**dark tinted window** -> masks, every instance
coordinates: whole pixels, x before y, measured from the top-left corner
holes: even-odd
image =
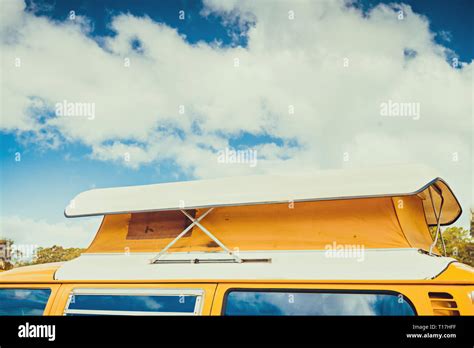
[[[196,296],[150,296],[128,295],[73,295],[67,310],[85,310],[108,311],[152,312],[193,313],[196,305]]]
[[[371,293],[344,293],[316,292],[244,291],[238,291],[232,291],[228,293],[225,304],[225,315],[322,315],[376,315],[380,316],[399,315],[416,315],[411,306],[401,294]]]
[[[0,315],[5,316],[9,315],[22,316],[28,315],[33,316],[38,315],[43,315],[43,313],[50,295],[51,291],[50,289],[0,289]]]

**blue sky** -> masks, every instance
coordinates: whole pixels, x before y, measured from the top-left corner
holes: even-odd
[[[71,9],[74,9],[78,15],[84,14],[94,22],[94,29],[91,36],[112,36],[116,34],[108,27],[111,17],[121,13],[129,13],[139,17],[147,16],[156,22],[163,23],[178,30],[181,34],[186,35],[187,42],[194,43],[201,41],[205,41],[222,40],[225,44],[230,44],[230,39],[226,29],[220,24],[220,20],[217,16],[212,16],[205,18],[199,14],[204,5],[199,1],[174,1],[170,0],[160,1],[154,1],[140,0],[136,1],[112,0],[103,0],[99,1],[87,0],[59,1],[54,0],[52,1],[44,1],[38,10],[35,10],[35,5],[40,3],[28,1],[29,5],[28,9],[35,12],[36,14],[62,21],[68,16]],[[186,21],[179,20],[179,11],[185,11]]]
[[[204,7],[201,1],[178,1],[168,0],[160,1],[138,0],[132,1],[128,0],[78,0],[64,1],[53,0],[49,1],[27,1],[28,9],[38,15],[62,21],[67,17],[71,9],[75,10],[77,14],[84,14],[93,21],[94,25],[92,36],[113,36],[114,32],[108,26],[111,17],[120,13],[130,13],[136,16],[147,16],[156,21],[177,29],[179,33],[185,35],[188,42],[193,43],[200,41],[210,42],[214,40],[220,40],[227,45],[233,44],[227,30],[221,23],[221,19],[217,16],[203,17],[200,13]],[[444,0],[407,0],[402,2],[410,5],[414,12],[426,16],[429,20],[431,29],[434,33],[449,32],[449,42],[444,35],[435,36],[436,41],[455,51],[463,61],[470,61],[474,56],[474,46],[472,40],[472,13],[474,9],[474,3],[469,0],[453,0],[448,3]],[[353,5],[359,7],[366,11],[382,3],[388,4],[397,2],[389,0],[359,0]],[[183,9],[186,14],[186,21],[179,21],[178,14]],[[237,44],[246,45],[245,37]]]
[[[337,155],[346,148],[354,148],[354,165],[364,166],[373,163],[397,162],[408,152],[412,161],[426,160],[430,164],[449,161],[451,153],[461,153],[462,167],[441,166],[449,174],[470,167],[472,155],[469,149],[472,138],[461,123],[470,121],[463,110],[453,106],[456,128],[435,127],[432,119],[414,126],[379,119],[347,123],[347,129],[324,128],[340,123],[329,117],[349,112],[332,104],[344,104],[344,98],[329,105],[330,96],[337,96],[342,85],[349,86],[352,80],[341,82],[333,75],[316,74],[304,92],[292,96],[298,110],[306,110],[303,119],[313,122],[294,130],[294,122],[281,127],[278,114],[279,102],[287,91],[283,85],[295,83],[291,77],[271,82],[278,69],[298,67],[301,58],[314,67],[310,57],[320,53],[310,36],[299,42],[301,35],[285,41],[285,33],[270,34],[268,28],[277,32],[281,15],[265,9],[271,3],[262,1],[259,6],[227,8],[213,2],[206,4],[196,1],[55,0],[51,1],[26,1],[26,9],[14,13],[21,19],[6,28],[21,33],[17,42],[12,43],[4,37],[3,51],[23,57],[28,65],[29,49],[32,55],[43,52],[35,61],[45,65],[32,71],[48,71],[50,76],[14,95],[23,98],[37,97],[41,106],[32,114],[6,100],[1,115],[11,117],[1,128],[0,137],[2,148],[0,160],[2,189],[1,215],[48,221],[53,224],[64,222],[63,208],[74,195],[88,188],[144,184],[232,174],[232,170],[219,173],[208,158],[224,147],[241,148],[258,148],[262,160],[259,173],[301,167],[301,162],[319,168],[342,166]],[[387,41],[407,41],[407,48],[439,65],[447,85],[462,98],[466,93],[464,78],[441,66],[455,55],[468,66],[474,57],[472,38],[473,2],[466,0],[442,1],[413,0],[405,2],[413,11],[405,29],[398,33],[386,12],[375,13],[367,22],[376,24],[387,33],[394,31],[393,37],[379,38],[384,44],[374,43],[374,53],[366,53],[369,60],[380,53],[384,60],[396,57]],[[96,100],[94,95],[113,93],[117,99],[128,99],[144,118],[137,121],[146,124],[150,117],[157,117],[149,127],[137,128],[119,115],[114,121],[87,128],[51,123],[54,100],[63,100],[60,87],[48,94],[42,90],[61,84],[50,77],[72,71],[67,86],[72,92],[63,99]],[[182,98],[179,85],[168,82],[157,88],[156,95],[164,104],[153,105],[153,87],[169,74],[181,69],[179,63],[189,54],[197,57],[185,63],[193,69],[176,79],[183,86],[188,81],[207,81],[202,90],[212,83],[213,89],[185,103],[195,128],[191,129],[165,112],[172,100]],[[107,89],[88,92],[88,84],[110,66],[115,58],[128,56],[140,64],[154,64],[158,72],[154,79],[141,84],[149,75],[133,70],[124,89]],[[104,65],[94,73],[79,74],[76,60],[78,55],[65,49],[59,59],[55,48],[35,38],[39,51],[27,44],[28,36],[34,37],[26,22],[35,25],[57,41],[57,47],[67,46],[78,40],[76,46],[84,44],[84,59],[95,54],[104,59]],[[441,131],[445,131],[449,152],[441,153],[446,159],[438,161],[433,154],[397,149],[398,144],[407,143],[414,147],[418,135],[434,142]],[[233,72],[222,73],[218,64],[226,56],[229,62],[237,56],[244,65],[252,61],[254,70],[237,89],[230,87],[235,79]],[[326,52],[344,52],[350,43],[340,42],[335,31],[329,28],[319,39]],[[247,80],[259,74],[268,63],[273,72],[259,76],[265,84],[256,83],[256,92],[222,101],[217,93],[230,94],[248,90]],[[403,82],[385,78],[377,80],[383,73],[373,72],[373,86],[394,85],[386,90],[396,91]],[[387,1],[362,0],[351,5],[367,14]],[[369,31],[362,22],[345,21],[349,13],[335,8],[333,21],[344,20],[350,32],[359,24]],[[320,85],[335,91],[326,98],[305,96],[305,91]],[[365,157],[366,140],[372,144],[388,144],[386,150]],[[124,164],[116,153],[126,149],[140,160],[132,165]],[[453,99],[442,90],[426,86],[422,88],[435,99]],[[437,44],[452,51],[441,56],[434,44],[415,37],[433,34]],[[94,85],[113,87],[118,72],[112,72]],[[355,98],[351,103],[351,119],[366,117]],[[465,175],[452,174],[460,189],[470,189]],[[6,76],[1,89],[17,92],[15,83]],[[84,20],[75,26],[67,18],[71,9]],[[176,46],[185,53],[177,55],[177,61],[167,58]],[[293,55],[283,66],[277,57],[284,59],[294,42]],[[31,123],[15,123],[22,111]],[[296,6],[296,20],[305,11],[303,4]],[[257,48],[265,44],[273,55],[267,56]],[[121,34],[128,39],[132,48],[123,48]],[[291,3],[278,2],[285,11],[293,8]],[[114,105],[108,111],[107,118],[122,107]],[[140,112],[140,104],[149,102],[149,111]],[[348,87],[341,95],[355,94],[356,89]],[[252,25],[259,29],[256,35],[248,37]],[[186,93],[200,93],[199,83]],[[430,100],[414,92],[413,100]],[[472,75],[472,66],[457,74]],[[206,80],[209,71],[216,74],[215,80]],[[353,54],[362,62],[364,50]],[[394,91],[394,98],[411,99]],[[180,10],[185,11],[185,21],[178,18]],[[424,33],[423,22],[429,21],[429,30]],[[158,24],[172,31],[158,32]],[[167,154],[167,144],[171,144],[175,152]],[[174,28],[184,41],[171,34]],[[21,154],[21,161],[15,161],[16,152]],[[171,46],[161,48],[159,42],[165,42]],[[406,73],[406,81],[412,82],[410,73]],[[293,76],[308,75],[302,70]],[[381,96],[373,96],[375,106]],[[219,62],[206,67],[206,61]],[[106,103],[97,100],[98,109]],[[123,129],[110,131],[124,123]],[[314,3],[314,11],[323,11]],[[136,20],[147,16],[151,21]],[[168,93],[166,86],[177,91]],[[331,22],[320,22],[327,28]],[[439,76],[436,85],[444,83]],[[55,63],[48,65],[41,58]],[[137,32],[129,37],[128,30]],[[354,80],[360,72],[354,70]],[[430,112],[427,117],[439,117]],[[469,204],[471,196],[463,198]],[[350,139],[345,145],[341,139]],[[415,92],[421,86],[413,86]],[[386,138],[378,138],[378,132]],[[202,152],[211,148],[207,155]]]

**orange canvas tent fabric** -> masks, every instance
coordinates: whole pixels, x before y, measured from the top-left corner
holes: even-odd
[[[429,250],[432,240],[429,233],[421,198],[415,195],[400,197],[386,197],[277,204],[225,207],[217,207],[200,222],[205,227],[230,249],[247,250],[324,250],[328,245],[339,244],[361,245],[365,248],[408,248],[413,247]],[[149,227],[143,225],[144,234],[137,238],[137,228],[130,229],[130,224],[134,219],[133,214],[105,215],[102,224],[94,240],[88,249],[88,253],[113,252],[158,252],[175,238],[165,231],[161,232],[154,231],[153,236],[148,238],[145,232]],[[219,247],[195,225],[185,238],[181,238],[169,251],[220,251]],[[206,209],[198,209],[195,213],[196,217],[200,216]],[[161,214],[149,213],[155,215],[154,219],[159,219]],[[129,234],[133,229],[133,239]],[[154,224],[159,227],[167,224]]]

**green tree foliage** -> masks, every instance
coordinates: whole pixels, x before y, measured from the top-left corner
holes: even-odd
[[[40,264],[56,262],[68,261],[73,259],[79,256],[86,249],[76,248],[64,248],[61,246],[53,245],[52,247],[44,248],[40,247],[36,250],[36,254],[31,261],[21,261],[14,263],[14,267],[20,267],[24,266]]]
[[[19,251],[15,251],[13,240],[5,239],[0,239],[0,270],[4,271],[16,267],[38,264],[66,261],[73,259],[79,256],[86,249],[76,248],[64,248],[61,246],[54,245],[48,248],[38,248],[35,255],[31,261],[20,261],[23,255]]]
[[[450,227],[443,230],[442,234],[446,247],[446,252],[447,256],[453,257],[463,263],[470,265],[474,267],[474,238],[472,238],[469,231],[461,227]],[[441,238],[438,238],[437,246],[438,250],[442,253],[444,249],[442,243]],[[430,228],[430,232],[435,239],[436,228]]]
[[[11,261],[10,258],[10,254],[11,246],[13,243],[13,241],[8,239],[0,239],[0,271],[3,271],[8,270],[14,267],[14,265]]]
[[[64,248],[61,246],[53,245],[52,247],[46,248],[41,247],[37,249],[36,255],[33,260],[30,264],[39,264],[55,262],[68,261],[73,259],[79,256],[86,249],[78,248]]]

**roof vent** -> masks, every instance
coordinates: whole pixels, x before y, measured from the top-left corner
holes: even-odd
[[[458,316],[460,315],[457,304],[451,294],[443,292],[429,292],[429,296],[433,310],[433,314],[437,316]]]

